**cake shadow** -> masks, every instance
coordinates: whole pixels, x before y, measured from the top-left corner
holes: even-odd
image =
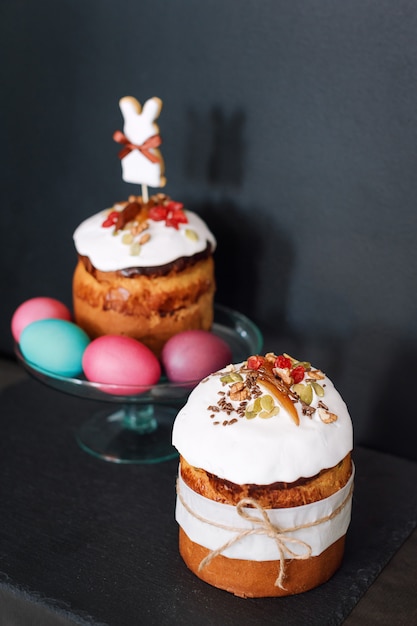
[[[285,327],[288,297],[294,260],[294,253],[291,241],[279,227],[258,207],[243,208],[226,197],[216,202],[209,201],[193,207],[200,214],[216,237],[217,243],[215,259],[217,291],[215,300],[219,303],[237,310],[251,318],[262,328],[275,327]]]
[[[246,119],[246,115],[241,109],[237,109],[228,115],[219,105],[215,105],[207,112],[201,112],[194,109],[188,109],[186,116],[186,135],[184,168],[188,179],[212,186],[239,188],[244,182],[246,146],[244,139],[244,130]]]

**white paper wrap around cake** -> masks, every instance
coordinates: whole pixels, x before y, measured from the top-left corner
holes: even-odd
[[[281,532],[280,538],[284,547],[284,556],[288,556],[285,549],[286,545],[301,559],[310,548],[309,556],[316,556],[320,554],[347,532],[351,517],[352,490],[354,475],[354,470],[349,480],[342,489],[326,499],[306,505],[283,509],[265,509],[270,522]],[[257,523],[247,521],[238,514],[235,506],[219,503],[206,498],[191,490],[179,476],[177,486],[176,520],[189,538],[194,542],[210,550],[216,550],[239,535],[240,530],[259,528]],[[280,560],[280,556],[277,544],[274,538],[262,531],[238,539],[229,547],[222,551],[222,555],[229,558],[258,561]],[[256,509],[246,508],[245,512],[260,520],[260,514]],[[290,530],[301,526],[307,526],[297,530]]]
[[[189,257],[205,250],[209,241],[213,252],[216,246],[216,240],[204,221],[192,211],[184,210],[189,223],[179,224],[179,228],[167,227],[163,221],[156,221],[149,219],[149,227],[146,232],[150,235],[149,241],[141,247],[139,256],[133,256],[130,251],[130,247],[122,243],[123,231],[114,234],[112,228],[103,228],[102,225],[108,213],[103,211],[92,216],[81,223],[74,232],[73,238],[76,249],[79,254],[88,257],[95,268],[101,271],[116,271],[132,267],[158,267],[182,257]],[[192,237],[187,236],[187,231],[191,231],[197,235]]]

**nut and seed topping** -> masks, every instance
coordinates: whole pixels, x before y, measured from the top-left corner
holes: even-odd
[[[278,367],[274,367],[272,371],[278,377],[287,385],[289,386],[293,383],[293,379],[292,378],[289,370],[284,368]]]
[[[236,401],[241,401],[246,400],[250,398],[250,393],[249,391],[243,382],[235,382],[230,389],[229,395],[231,400]]]
[[[229,384],[231,383],[243,381],[243,378],[239,373],[232,371],[221,377],[220,380],[223,384]]]
[[[334,422],[338,419],[337,415],[323,408],[318,408],[318,413],[321,420],[326,424]]]
[[[133,240],[133,235],[129,232],[127,232],[123,234],[122,239],[122,243],[128,245],[132,244]]]
[[[140,238],[138,242],[140,244],[138,245],[143,245],[147,243],[150,240],[151,236],[149,233],[144,233]]]
[[[146,221],[140,222],[142,223],[134,222],[130,230],[133,236],[137,236],[138,235],[149,228],[149,224],[148,220],[144,220]]]
[[[130,255],[133,256],[139,256],[139,255],[141,251],[141,246],[138,241],[137,243],[136,241],[132,243],[130,247]]]
[[[198,233],[195,230],[186,228],[188,229],[185,229],[185,236],[192,241],[198,241],[199,239]]]
[[[316,410],[315,408],[305,404],[302,404],[302,411],[303,415],[305,415],[311,418],[313,418],[312,417]]]
[[[315,392],[318,397],[323,397],[324,395],[324,389],[321,385],[316,382],[312,382],[311,385]]]
[[[325,377],[324,373],[319,370],[315,369],[317,370],[309,370],[308,375],[309,378],[316,380],[320,380],[325,378]]]
[[[319,384],[325,377],[322,371],[312,368],[310,362],[297,360],[285,353],[279,356],[268,352],[265,357],[258,355],[251,356],[238,370],[234,365],[227,366],[220,374],[220,380],[225,390],[218,392],[220,397],[216,405],[209,405],[208,409],[212,418],[215,413],[224,412],[228,417],[234,413],[238,416],[223,420],[223,422],[213,421],[213,424],[221,423],[225,425],[235,424],[243,417],[248,420],[252,420],[258,417],[262,419],[269,419],[279,414],[280,408],[284,408],[291,417],[296,425],[300,424],[299,413],[311,419],[317,410],[322,423],[332,423],[338,419],[336,414],[332,413],[322,400],[325,395],[325,383]],[[316,398],[317,405],[311,406]],[[301,405],[301,409],[296,408],[297,404]]]
[[[293,389],[303,403],[310,405],[313,399],[313,388],[311,384],[306,384],[298,383],[293,386]]]

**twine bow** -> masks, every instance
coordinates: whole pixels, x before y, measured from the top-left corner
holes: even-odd
[[[118,153],[119,158],[122,159],[130,153],[131,151],[136,150],[140,151],[147,159],[153,163],[159,162],[159,156],[151,152],[151,150],[160,146],[162,142],[160,135],[156,134],[150,137],[140,145],[136,145],[129,140],[122,131],[118,130],[113,133],[113,138],[116,142],[125,145]]]
[[[241,518],[256,525],[252,528],[244,529],[216,523],[201,516],[191,509],[182,497],[179,488],[179,484],[177,480],[177,494],[186,511],[198,520],[224,530],[236,533],[231,539],[218,548],[210,551],[204,559],[200,562],[198,570],[200,571],[210,563],[214,558],[245,537],[252,535],[266,535],[275,541],[278,549],[280,564],[279,573],[274,585],[285,590],[283,583],[285,576],[285,557],[304,561],[312,556],[312,547],[304,541],[293,537],[289,533],[318,525],[331,520],[341,512],[351,498],[353,491],[353,483],[344,501],[329,515],[312,522],[285,529],[279,527],[272,523],[265,509],[255,500],[251,498],[243,498],[236,506],[236,511]],[[304,550],[300,555],[291,549],[290,544],[297,545]],[[253,515],[243,507],[252,506],[261,516]]]

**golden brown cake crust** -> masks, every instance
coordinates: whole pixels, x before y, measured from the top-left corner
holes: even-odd
[[[73,276],[73,300],[75,321],[92,338],[107,334],[118,334],[130,336],[141,341],[159,356],[165,342],[176,333],[192,329],[210,330],[213,320],[213,304],[215,288],[214,267],[212,255],[199,260],[193,260],[178,267],[174,264],[168,273],[158,276],[135,274],[126,277],[120,272],[96,272],[80,257]]]
[[[293,483],[276,482],[270,485],[257,485],[253,484],[239,485],[219,478],[202,469],[190,466],[184,458],[180,456],[180,463],[181,475],[185,483],[195,492],[209,499],[226,504],[237,505],[240,500],[247,497],[255,499],[263,508],[286,508],[304,505],[326,498],[337,492],[347,484],[352,472],[351,454],[349,453],[341,462],[332,468],[324,469],[318,474],[310,478],[301,478]]]
[[[209,550],[191,541],[181,527],[179,533],[179,548],[181,556],[188,567],[192,572],[207,583],[235,594],[242,597],[257,597],[284,596],[300,593],[313,588],[327,581],[341,565],[344,551],[345,537],[340,538],[319,555],[305,560],[285,560],[284,590],[275,584],[280,570],[280,561],[255,561],[232,559],[219,555],[212,559],[202,570],[198,571],[201,561],[209,554]]]
[[[184,411],[180,412],[174,425],[173,441],[180,452],[180,477],[177,484],[177,520],[180,526],[179,547],[182,558],[193,573],[207,583],[242,597],[262,597],[298,594],[318,586],[328,580],[342,563],[346,535],[350,520],[353,488],[352,439],[351,421],[345,405],[324,374],[307,363],[298,361],[287,355],[251,355],[243,365],[232,366],[215,379],[208,376],[206,389],[193,392]],[[292,430],[288,435],[287,424],[278,418],[265,433],[263,419],[274,418],[274,399],[293,421]],[[206,429],[208,415],[215,419],[216,433]],[[246,431],[239,417],[254,420]],[[283,482],[289,471],[296,480]]]

